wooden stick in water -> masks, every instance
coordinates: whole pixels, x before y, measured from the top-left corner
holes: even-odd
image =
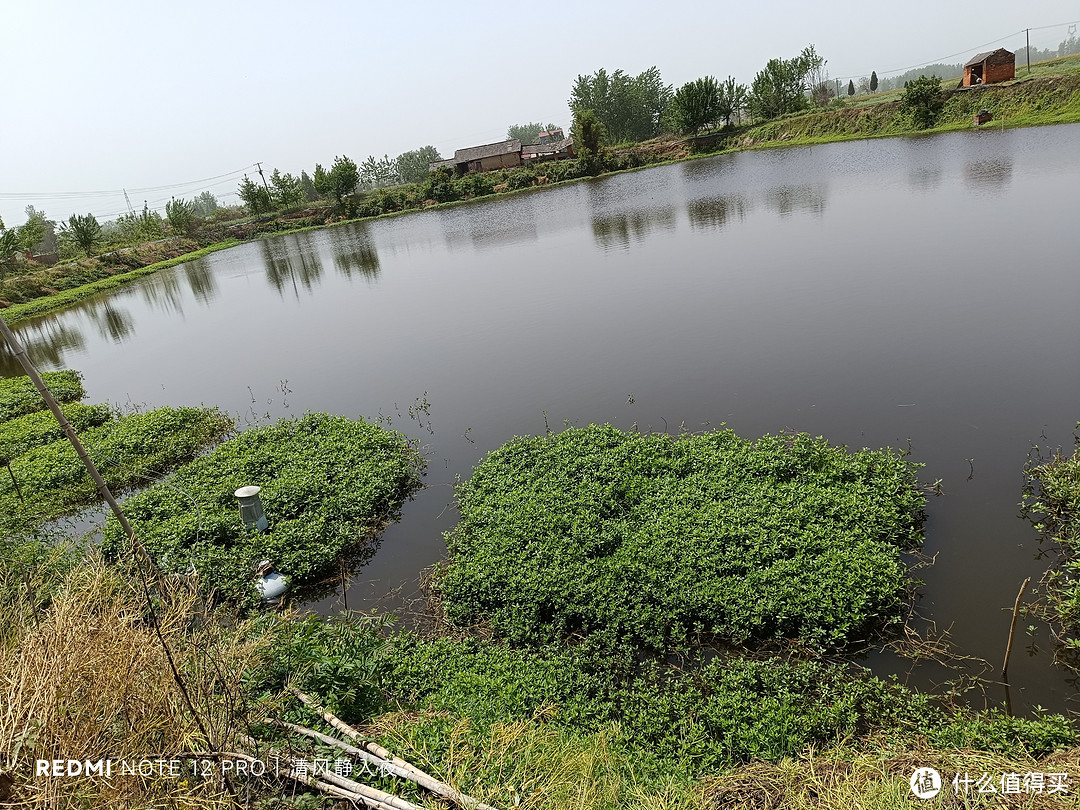
[[[1010,630],[1002,670],[1002,675],[1006,676],[1016,627],[1021,600],[1031,578],[1027,577],[1022,584],[1015,601]]]

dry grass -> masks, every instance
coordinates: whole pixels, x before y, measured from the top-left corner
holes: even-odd
[[[13,777],[17,806],[34,808],[85,807],[144,808],[148,806],[219,807],[225,792],[218,780],[143,779],[135,776],[47,778],[34,776],[34,760],[141,760],[224,747],[241,716],[239,674],[258,660],[261,641],[245,641],[239,627],[231,631],[205,619],[193,581],[172,578],[159,584],[157,611],[161,632],[168,643],[202,723],[201,730],[177,686],[163,648],[148,619],[141,591],[122,575],[95,557],[69,571],[47,607],[28,611],[23,599],[7,600],[0,606],[0,622],[5,628],[0,649],[0,769]]]
[[[917,807],[932,809],[957,808],[995,808],[1052,810],[1077,807],[1076,781],[1080,775],[1080,748],[1039,759],[1017,759],[975,751],[953,750],[842,752],[819,754],[809,752],[797,759],[785,759],[778,763],[756,762],[736,769],[711,781],[708,790],[710,808],[740,810],[842,810],[899,810]],[[1001,791],[1000,779],[1005,773],[1069,773],[1072,794],[979,794],[973,785],[968,794],[957,795],[951,783],[954,774],[966,774],[975,779],[987,773]],[[917,768],[931,766],[942,774],[943,790],[934,799],[918,800],[910,790],[909,779]]]

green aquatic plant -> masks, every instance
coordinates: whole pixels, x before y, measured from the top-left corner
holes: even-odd
[[[900,551],[918,547],[923,496],[916,484],[914,464],[892,450],[850,452],[808,435],[767,436],[750,442],[727,430],[681,436],[628,434],[606,424],[541,436],[516,438],[490,454],[456,490],[462,519],[447,537],[450,558],[436,579],[450,620],[461,627],[484,623],[512,644],[538,645],[585,635],[602,638],[609,646],[661,651],[701,638],[739,644],[788,639],[828,650],[862,638],[873,626],[899,621],[909,580]]]
[[[202,586],[235,603],[253,607],[258,601],[252,571],[265,559],[297,586],[314,586],[329,574],[337,574],[343,557],[372,553],[377,534],[396,517],[405,500],[418,488],[424,460],[404,436],[363,421],[324,414],[312,414],[248,430],[180,469],[170,479],[126,500],[125,511],[144,547],[166,571],[199,571]],[[246,529],[240,518],[235,489],[258,484],[270,529],[263,533]],[[111,518],[105,529],[104,548],[112,555],[120,554],[127,540]]]

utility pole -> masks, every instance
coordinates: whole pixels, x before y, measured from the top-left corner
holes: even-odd
[[[134,214],[134,211],[130,201],[130,199],[125,188],[123,191],[125,199],[129,214]]]
[[[258,171],[262,180],[264,185],[264,189],[266,190],[269,196],[269,191],[263,171],[261,168],[261,162],[257,162]]]
[[[1026,43],[1027,74],[1030,74],[1030,48],[1029,29],[1025,29]]]

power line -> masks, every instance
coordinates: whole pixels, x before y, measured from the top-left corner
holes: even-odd
[[[121,195],[125,193],[125,188],[108,190],[96,191],[42,192],[38,193],[20,192],[0,192],[0,199],[7,200],[31,200],[70,199],[116,195]],[[254,167],[254,163],[242,168],[212,177],[178,183],[159,186],[127,189],[131,193],[143,193],[182,188],[188,186],[201,184],[220,179],[236,176]]]

